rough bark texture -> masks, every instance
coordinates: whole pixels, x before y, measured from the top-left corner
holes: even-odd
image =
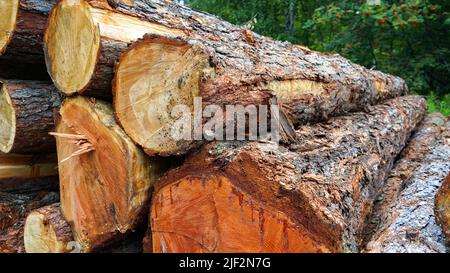
[[[0,191],[14,193],[28,193],[46,190],[58,190],[58,182],[57,161],[56,154],[46,155],[22,155],[0,154]]]
[[[1,118],[0,125],[2,129],[0,141],[0,151],[6,153],[23,153],[48,152],[55,151],[56,146],[54,139],[48,134],[54,129],[53,110],[59,108],[60,104],[60,97],[57,91],[53,85],[45,82],[25,81],[7,80],[9,81],[0,81],[0,93],[3,107],[0,114]],[[12,115],[11,119],[8,115]]]
[[[42,45],[44,31],[45,31],[47,17],[56,0],[19,0],[19,9],[17,15],[15,28],[8,44],[3,48],[4,54],[1,54],[2,50],[0,48],[0,77],[4,78],[27,79],[49,79],[46,69]]]
[[[297,132],[298,142],[287,148],[267,143],[237,143],[229,142],[209,144],[197,153],[192,155],[182,167],[171,172],[157,183],[153,199],[150,222],[154,252],[276,252],[357,251],[362,240],[365,219],[375,198],[391,168],[395,157],[401,152],[411,133],[424,116],[426,105],[421,97],[407,96],[391,100],[382,105],[375,106],[369,113],[355,113],[310,126],[303,126]]]
[[[366,252],[377,252],[407,253],[416,252],[420,253],[431,252],[447,252],[446,239],[441,227],[436,223],[436,217],[434,211],[435,196],[439,188],[443,183],[450,170],[450,147],[449,143],[450,131],[450,122],[447,122],[443,132],[434,146],[423,160],[419,168],[417,168],[413,176],[394,204],[389,207],[384,221],[377,232],[374,236],[372,241],[368,243]]]
[[[25,218],[30,211],[43,206],[58,202],[59,198],[58,194],[54,192],[42,192],[30,194],[9,194],[0,192],[0,253],[7,253],[24,252],[23,237],[23,227]]]
[[[374,71],[352,63],[339,55],[324,54],[299,46],[272,40],[228,23],[208,14],[197,12],[176,3],[167,3],[163,1],[136,1],[131,6],[120,2],[115,5],[114,11],[184,32],[181,37],[149,35],[123,53],[116,67],[116,73],[113,88],[115,107],[119,121],[129,136],[150,154],[176,154],[185,153],[193,141],[185,141],[168,151],[164,151],[159,147],[149,147],[147,136],[154,134],[164,139],[164,147],[169,140],[173,146],[178,141],[171,139],[169,131],[174,121],[169,118],[173,106],[182,103],[192,107],[192,97],[201,96],[205,105],[267,105],[272,97],[276,96],[282,106],[283,111],[294,125],[323,120],[352,111],[359,110],[383,100],[404,94],[407,90],[405,82],[400,78]],[[148,124],[158,123],[170,125],[150,131]],[[139,62],[146,65],[139,66]]]
[[[26,219],[24,229],[24,241],[25,251],[28,253],[65,253],[74,251],[73,247],[70,243],[74,241],[70,225],[66,222],[62,215],[59,202],[51,205],[39,208],[31,212]]]
[[[435,212],[438,224],[440,225],[443,231],[447,238],[447,241],[450,242],[450,172],[442,186],[439,190],[436,196],[435,208]]]
[[[49,68],[49,73],[58,89],[68,95],[79,93],[104,99],[111,99],[111,83],[114,73],[113,68],[122,51],[127,48],[129,43],[143,37],[147,33],[166,33],[179,34],[179,32],[169,30],[161,26],[154,26],[141,20],[113,12],[106,0],[90,0],[86,1],[76,0],[62,0],[57,3],[49,18],[49,24],[44,39],[44,49],[46,53],[46,62]],[[85,31],[94,33],[90,39],[85,40]],[[73,14],[69,15],[63,11],[71,9]],[[81,74],[88,77],[81,76],[82,79],[73,81],[73,78],[78,78]],[[78,67],[85,67],[83,71],[78,70]],[[63,43],[61,39],[67,39]],[[82,52],[82,57],[78,54]]]
[[[60,111],[61,116],[57,126],[57,146],[61,192],[61,205],[64,217],[71,224],[75,239],[81,244],[82,249],[88,252],[101,247],[118,237],[134,229],[141,219],[145,211],[150,194],[150,189],[154,180],[158,178],[160,163],[149,159],[126,135],[114,120],[112,109],[109,104],[96,100],[92,100],[82,97],[66,99]]]
[[[408,184],[416,172],[417,168],[421,166],[426,155],[434,148],[434,144],[441,135],[443,128],[446,122],[446,118],[441,113],[434,113],[428,115],[417,129],[405,148],[400,155],[389,175],[380,193],[375,201],[373,211],[368,219],[369,221],[366,228],[366,236],[365,243],[369,242],[374,233],[387,227],[383,225],[389,224],[387,217],[389,217],[388,211],[398,198],[401,192]]]

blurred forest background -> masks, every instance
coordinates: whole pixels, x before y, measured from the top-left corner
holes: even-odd
[[[427,96],[430,111],[440,111],[448,116],[450,112],[450,93],[447,85],[450,81],[450,0],[412,0],[408,1],[394,0],[269,0],[181,0],[184,4],[216,15],[230,22],[247,27],[260,34],[302,45],[318,51],[339,53],[354,62],[368,67],[397,75],[405,79],[411,91]]]

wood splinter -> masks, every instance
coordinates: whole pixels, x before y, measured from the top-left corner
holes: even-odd
[[[53,136],[68,139],[66,142],[76,145],[79,149],[74,152],[69,156],[61,161],[60,163],[62,163],[68,160],[73,157],[82,155],[90,152],[95,150],[94,146],[90,143],[86,136],[77,134],[68,134],[53,132],[48,133]]]

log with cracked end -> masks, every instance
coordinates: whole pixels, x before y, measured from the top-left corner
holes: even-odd
[[[170,135],[179,118],[173,113],[175,106],[182,104],[192,111],[194,106],[193,97],[202,96],[204,106],[213,105],[267,105],[273,96],[277,96],[284,107],[282,108],[294,125],[302,124],[313,121],[325,120],[330,116],[334,116],[361,109],[388,98],[401,95],[407,91],[406,83],[400,78],[367,69],[352,63],[338,55],[324,54],[287,43],[278,42],[230,24],[208,14],[197,12],[175,3],[135,1],[133,5],[117,3],[114,11],[143,20],[186,31],[186,35],[174,38],[168,35],[149,35],[126,50],[121,56],[115,68],[116,72],[113,83],[114,105],[119,122],[134,141],[141,145],[148,154],[170,155],[186,153],[195,142],[191,140],[179,140]]]
[[[417,168],[398,198],[389,208],[380,229],[377,230],[372,239],[367,245],[365,252],[386,253],[426,253],[447,252],[446,237],[442,229],[437,223],[436,215],[434,210],[435,200],[435,196],[444,181],[450,170],[450,122],[447,121],[445,125],[442,133],[435,144],[422,161],[421,165]]]
[[[396,157],[405,145],[411,133],[423,118],[426,108],[425,99],[415,96],[407,96],[390,100],[383,104],[375,106],[369,113],[355,113],[345,116],[333,118],[326,122],[302,127],[297,131],[298,142],[287,147],[257,142],[215,142],[207,145],[198,152],[190,155],[182,167],[171,171],[155,185],[150,217],[150,227],[152,238],[144,241],[153,245],[144,247],[147,251],[151,248],[155,252],[357,252],[362,239],[365,220],[376,195],[371,190],[381,188]]]
[[[45,190],[58,190],[58,182],[57,159],[56,154],[42,155],[28,155],[6,154],[0,154],[0,191],[4,192],[19,193],[28,193]]]
[[[56,0],[0,0],[0,65],[1,77],[8,78],[44,79],[49,79],[46,69],[44,55],[42,46],[43,38],[46,25],[47,17]]]
[[[73,230],[75,239],[80,243],[83,250],[89,252],[134,229],[141,220],[149,199],[151,186],[161,171],[162,162],[155,159],[149,159],[131,140],[115,122],[112,107],[104,102],[83,97],[67,98],[61,107],[56,132],[58,157],[61,194],[61,206],[64,217],[70,224]]]
[[[78,246],[74,240],[71,228],[62,215],[59,202],[51,205],[39,208],[29,213],[26,219],[24,227],[24,245],[26,253],[67,253],[75,251],[81,253],[81,249],[73,248]]]
[[[25,218],[30,211],[59,201],[59,195],[55,192],[42,191],[42,192],[27,194],[12,194],[0,192],[0,253],[11,253],[24,252],[23,235],[23,229]]]
[[[388,212],[390,208],[396,201],[402,190],[405,188],[416,171],[421,165],[426,156],[434,146],[436,141],[440,137],[446,121],[446,117],[439,113],[432,113],[427,115],[417,129],[400,155],[382,188],[375,190],[379,193],[375,200],[374,205],[367,224],[365,233],[365,243],[369,242],[376,231],[386,228],[383,226],[390,222],[385,218],[389,216]]]
[[[0,80],[0,152],[5,153],[22,153],[22,154],[55,152],[56,147],[54,138],[49,135],[50,131],[54,130],[53,111],[59,108],[61,101],[60,96],[56,89],[51,83],[38,81],[18,80]]]
[[[217,17],[190,9],[173,1],[151,1],[61,0],[53,9],[45,37],[45,48],[49,72],[56,86],[67,95],[78,93],[107,97],[111,95],[111,83],[114,65],[129,43],[141,38],[146,34],[160,35],[168,39],[154,39],[144,46],[132,50],[119,63],[115,86],[115,105],[120,120],[133,140],[145,147],[148,139],[138,134],[151,135],[157,131],[156,138],[163,139],[169,127],[159,130],[162,124],[175,122],[170,118],[171,107],[178,102],[192,107],[192,96],[201,95],[208,103],[221,104],[236,104],[236,99],[243,104],[266,104],[273,95],[280,96],[291,113],[294,123],[302,123],[363,108],[378,101],[403,94],[407,89],[405,82],[399,78],[363,68],[337,55],[322,54],[292,44],[277,42],[221,20]],[[146,150],[150,153],[161,154],[185,153],[172,142],[155,146],[153,142]],[[204,45],[204,51],[188,42],[195,41]],[[182,37],[189,41],[179,41],[168,37]]]

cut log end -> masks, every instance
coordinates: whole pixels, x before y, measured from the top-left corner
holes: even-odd
[[[61,116],[57,126],[57,142],[61,191],[61,205],[64,216],[71,225],[75,234],[76,240],[80,242],[81,246],[88,251],[101,246],[116,235],[132,230],[140,218],[141,213],[149,197],[149,189],[154,179],[153,170],[147,158],[125,134],[114,121],[112,109],[109,105],[100,101],[95,101],[80,97],[65,100],[60,112]]]
[[[14,145],[14,141],[16,129],[16,125],[15,110],[12,103],[11,98],[8,91],[6,83],[0,81],[0,142],[0,151],[4,153],[9,153]]]
[[[175,154],[186,145],[186,141],[178,141],[173,137],[172,132],[176,118],[171,115],[177,105],[184,105],[192,110],[194,98],[200,94],[200,83],[202,78],[210,69],[207,56],[196,46],[174,39],[172,40],[160,37],[146,37],[143,41],[139,42],[123,55],[116,69],[116,76],[114,84],[115,98],[115,108],[118,120],[131,138],[143,147],[146,152],[151,155],[156,154],[162,155],[169,154]]]
[[[40,208],[30,213],[25,221],[24,232],[24,241],[25,251],[28,253],[65,253],[71,250],[69,246],[70,242],[73,242],[72,232],[70,226],[62,217],[59,204],[55,204],[49,206]]]
[[[76,0],[64,0],[59,2],[52,11],[48,20],[48,27],[45,33],[44,40],[45,45],[44,49],[49,72],[56,86],[67,95],[71,95],[77,92],[86,89],[94,72],[100,49],[100,38],[98,29],[91,17],[89,5],[86,1]]]
[[[200,177],[194,176],[187,176],[162,189],[155,195],[151,216],[153,239],[153,251],[158,253],[163,252],[266,252],[274,253],[293,252],[331,252],[329,248],[315,239],[312,235],[286,215],[268,206],[237,188],[227,177],[219,176]]]
[[[19,0],[0,0],[0,56],[5,50],[10,41],[15,29],[18,10],[19,4]]]

